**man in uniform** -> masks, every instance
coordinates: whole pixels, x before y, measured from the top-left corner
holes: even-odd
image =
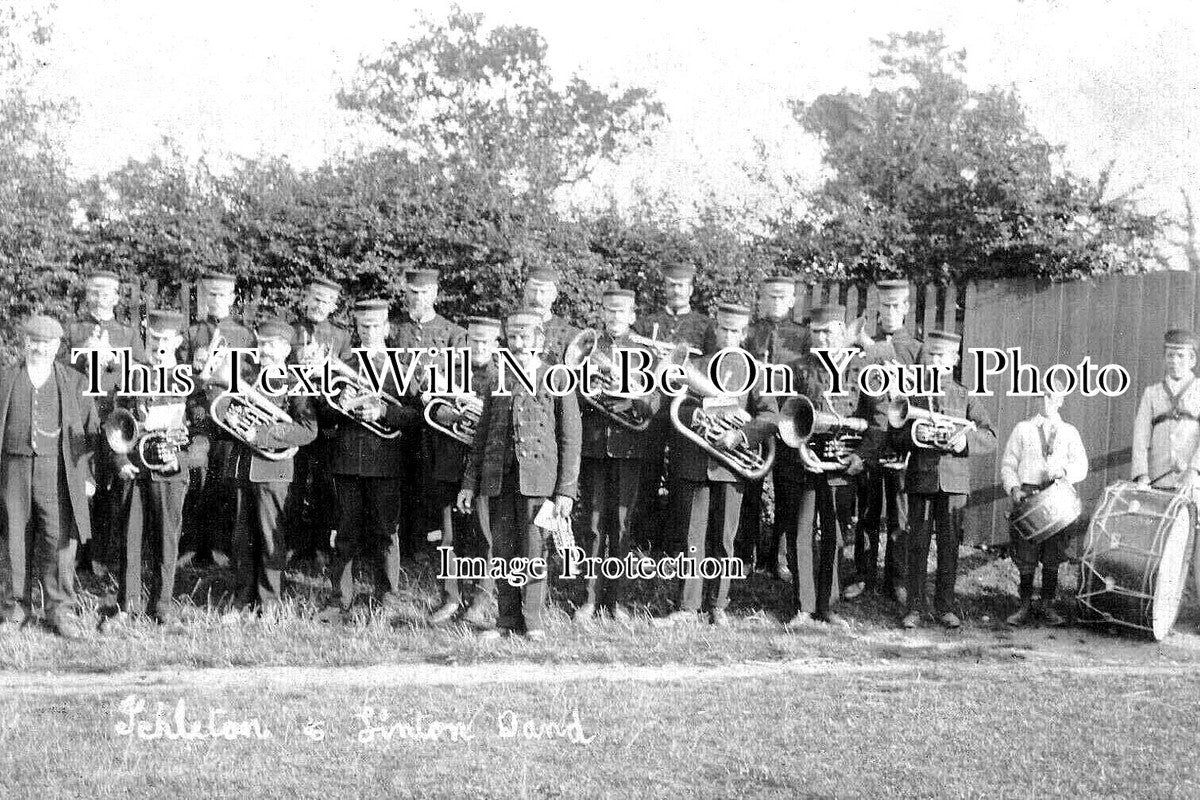
[[[698,566],[708,553],[719,559],[731,559],[746,478],[676,431],[671,443],[673,476],[677,479],[681,502],[688,514],[687,558],[694,559]],[[705,413],[721,414],[740,423],[721,434],[713,446],[720,451],[729,452],[742,448],[757,448],[776,432],[776,403],[754,386],[748,393],[727,399],[732,407],[726,412],[704,409]],[[707,376],[712,355],[724,348],[742,346],[750,320],[750,308],[734,304],[722,304],[718,309],[711,352],[695,366]],[[704,600],[705,580],[701,577],[684,578],[680,609],[662,620],[665,625],[696,622]],[[731,578],[723,573],[709,595],[712,624],[728,626],[727,608]],[[702,409],[693,396],[681,409],[681,423],[691,426],[695,415]],[[714,520],[717,532],[716,547],[706,548],[710,518]],[[734,385],[737,381],[727,374],[735,359],[727,363],[723,379]]]
[[[465,514],[470,512],[477,494],[488,499],[495,555],[504,560],[510,574],[498,582],[498,627],[481,635],[488,640],[506,633],[524,633],[532,642],[546,639],[543,619],[547,582],[547,533],[533,522],[543,504],[553,497],[553,515],[569,521],[577,491],[580,465],[581,427],[578,403],[575,393],[557,396],[550,392],[545,379],[547,365],[538,356],[544,345],[541,310],[525,307],[506,319],[507,347],[534,379],[534,393],[510,376],[507,395],[485,389],[482,414],[458,498],[458,507]],[[517,558],[540,560],[541,570],[532,569],[523,588],[515,587]]]
[[[3,504],[3,543],[7,573],[0,577],[0,608],[3,614],[3,630],[16,630],[32,612],[32,575],[42,583],[46,622],[53,631],[67,639],[79,635],[66,607],[74,602],[73,578],[77,543],[87,543],[91,532],[87,498],[95,491],[91,462],[100,431],[98,414],[91,398],[84,396],[87,381],[76,371],[55,361],[65,331],[53,318],[35,314],[23,323],[24,359],[0,372],[0,431],[3,437],[0,459],[0,498]]]
[[[555,364],[561,361],[567,345],[580,331],[564,319],[553,312],[553,304],[557,300],[559,292],[558,285],[562,277],[556,270],[549,268],[534,268],[529,272],[523,291],[523,301],[526,307],[537,309],[540,316],[545,340],[540,358],[545,364]]]
[[[623,559],[629,550],[629,514],[637,504],[642,462],[646,454],[647,442],[643,432],[631,429],[596,407],[592,400],[635,425],[652,419],[660,401],[660,393],[655,393],[628,400],[597,393],[582,405],[583,451],[581,482],[589,529],[590,557]],[[636,317],[636,296],[632,290],[610,288],[603,294],[602,309],[603,331],[596,342],[596,352],[608,355],[619,368],[617,349],[631,349],[635,347],[627,335]],[[628,620],[630,615],[624,604],[627,600],[627,580],[596,577],[586,580],[586,600],[576,609],[575,620],[580,623],[590,620],[598,609],[607,610],[618,620]]]
[[[321,429],[316,440],[299,451],[295,459],[295,475],[292,492],[297,496],[292,508],[297,518],[289,523],[296,540],[288,544],[296,558],[316,558],[318,564],[328,562],[330,533],[335,524],[336,496],[329,467],[332,430]],[[341,290],[337,282],[316,275],[307,282],[299,306],[299,317],[294,325],[294,340],[297,344],[292,358],[299,364],[323,364],[330,356],[353,366],[357,363],[353,358],[349,331],[328,319],[338,306]]]
[[[224,430],[213,429],[207,468],[197,476],[185,510],[185,520],[193,520],[185,528],[180,546],[182,565],[192,561],[194,557],[208,555],[220,566],[227,564],[235,512],[233,490],[219,478],[225,471],[224,463],[235,441]],[[235,299],[236,278],[229,274],[209,270],[203,275],[198,285],[197,306],[202,318],[189,327],[185,344],[186,357],[191,359],[197,381],[203,387],[210,382],[204,379],[211,376],[213,395],[222,390],[214,384],[227,380],[223,368],[214,369],[212,365],[226,363],[219,359],[212,363],[214,338],[219,339],[218,346],[229,348],[252,348],[257,345],[254,333],[234,319],[231,312]]]
[[[636,540],[669,552],[677,552],[683,548],[682,518],[686,511],[680,504],[679,495],[669,474],[666,453],[672,427],[669,417],[669,403],[663,403],[644,435],[646,443],[639,494],[641,501],[635,510],[630,525]],[[703,352],[711,334],[712,320],[692,307],[690,302],[694,291],[695,268],[689,265],[676,265],[665,268],[663,275],[665,304],[661,310],[638,320],[633,330],[638,334],[673,344],[684,344]],[[659,489],[665,486],[667,490],[667,503],[662,502]]]
[[[757,319],[751,324],[744,348],[762,362],[772,364],[789,364],[809,351],[809,330],[791,319],[795,303],[795,278],[788,276],[772,276],[761,281],[758,288]],[[737,555],[751,568],[766,570],[785,581],[791,580],[786,543],[793,533],[776,524],[768,535],[763,535],[761,521],[763,481],[754,481],[747,484],[736,547]],[[780,483],[777,470],[773,470],[773,483]]]
[[[1189,330],[1175,329],[1166,332],[1164,339],[1164,379],[1146,388],[1141,396],[1134,423],[1132,443],[1131,478],[1141,484],[1174,490],[1180,489],[1196,495],[1200,484],[1200,381],[1196,381],[1197,336]]]
[[[413,429],[403,451],[404,479],[412,497],[417,499],[400,518],[400,545],[402,554],[426,560],[431,557],[431,543],[442,522],[434,501],[429,494],[433,487],[433,479],[430,474],[432,433],[421,426]],[[437,313],[439,271],[432,269],[413,269],[406,272],[404,293],[405,319],[393,329],[392,346],[410,349],[427,349],[462,348],[466,347],[466,331]],[[407,387],[405,399],[417,415],[421,413],[420,398],[423,366],[414,376],[413,385]]]
[[[906,567],[907,503],[904,480],[904,459],[886,444],[888,397],[869,399],[873,426],[866,436],[879,438],[873,445],[875,456],[867,460],[864,473],[859,477],[860,518],[856,533],[855,545],[856,579],[850,583],[845,592],[846,599],[854,599],[864,591],[879,589],[884,596],[892,597],[903,605],[906,601],[905,574]],[[910,335],[904,325],[909,309],[909,286],[906,280],[883,280],[876,284],[878,295],[878,330],[875,341],[864,350],[864,366],[871,364],[896,364],[909,366],[917,363],[921,342]],[[885,546],[882,585],[878,584],[881,541]],[[887,535],[881,538],[881,526],[886,511]]]
[[[911,446],[911,423],[895,431],[893,438],[901,443],[908,442],[911,451],[905,479],[911,524],[908,563],[906,612],[902,620],[903,628],[918,627],[926,603],[927,564],[931,540],[936,534],[937,558],[934,603],[934,613],[946,628],[958,628],[961,623],[954,611],[959,542],[958,513],[965,507],[970,490],[969,456],[995,452],[997,440],[985,408],[968,395],[966,388],[953,379],[951,371],[958,362],[961,336],[941,331],[930,331],[921,350],[920,364],[944,369],[940,397],[916,397],[911,400],[914,406],[975,423],[975,429],[959,431],[939,446],[926,448]]]
[[[209,443],[201,423],[205,416],[202,391],[189,397],[171,393],[180,387],[168,377],[177,363],[177,353],[183,342],[183,316],[175,311],[159,310],[150,312],[147,321],[147,343],[145,363],[153,369],[149,385],[143,387],[149,396],[124,396],[117,401],[121,407],[132,412],[143,427],[152,413],[170,412],[184,426],[186,442],[172,446],[165,442],[166,432],[156,434],[169,451],[173,446],[177,452],[159,461],[156,447],[149,449],[150,465],[137,452],[113,453],[115,468],[126,489],[118,529],[122,534],[115,550],[114,571],[117,578],[117,611],[103,622],[105,630],[119,627],[129,616],[143,613],[143,562],[149,562],[154,577],[150,585],[150,615],[161,624],[176,619],[173,597],[179,544],[183,521],[183,510],[191,468],[205,468]],[[169,383],[158,384],[158,370],[165,370]]]
[[[329,569],[336,599],[321,614],[322,621],[340,621],[347,617],[354,598],[353,570],[356,562],[365,555],[380,566],[375,572],[385,607],[391,612],[399,609],[400,544],[398,523],[406,494],[403,488],[403,452],[415,435],[417,416],[413,407],[375,400],[358,407],[353,413],[366,422],[384,421],[388,428],[401,430],[400,437],[383,438],[335,409],[322,405],[321,416],[323,425],[334,432],[330,468],[337,494],[338,524]],[[396,376],[387,366],[385,347],[389,332],[388,305],[386,300],[371,299],[358,302],[353,310],[358,341],[378,376],[388,372],[381,388],[394,397],[399,395]]]

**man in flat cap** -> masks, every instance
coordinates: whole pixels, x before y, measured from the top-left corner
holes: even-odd
[[[854,451],[858,439],[835,435],[814,435],[799,449],[784,445],[777,450],[775,471],[776,523],[789,539],[788,556],[793,577],[793,598],[795,605],[789,627],[801,627],[816,621],[845,628],[848,624],[832,609],[838,598],[837,579],[838,558],[852,519],[856,496],[854,477],[862,472],[864,462]],[[866,420],[869,412],[857,378],[863,360],[853,359],[845,371],[846,396],[831,396],[832,384],[828,368],[811,350],[791,363],[797,393],[809,399],[815,412],[835,415],[842,418]],[[811,347],[836,349],[850,346],[845,325],[846,307],[830,304],[810,309]]]
[[[399,611],[400,546],[398,521],[409,505],[416,505],[421,499],[404,486],[404,453],[416,436],[419,417],[413,406],[375,401],[354,412],[369,422],[381,422],[390,430],[401,430],[397,438],[383,438],[324,402],[319,407],[322,427],[334,432],[330,468],[337,494],[337,532],[330,561],[331,580],[335,597],[320,614],[323,621],[334,622],[346,619],[354,599],[353,569],[361,558],[376,565],[376,586],[384,606],[391,612]],[[354,306],[354,318],[357,338],[377,375],[387,374],[381,389],[394,397],[400,396],[395,373],[387,368],[386,343],[389,332],[389,303],[380,299],[363,299]],[[350,364],[360,366],[357,353]]]
[[[316,559],[318,564],[328,562],[330,533],[335,523],[336,496],[329,468],[330,448],[333,432],[323,428],[315,441],[299,450],[295,459],[295,476],[291,490],[297,496],[292,508],[298,517],[288,523],[294,540],[288,544],[295,558]],[[306,284],[300,302],[292,340],[296,343],[292,358],[296,363],[319,365],[331,357],[353,365],[350,331],[330,320],[338,305],[342,291],[336,281],[320,276],[313,276]]]
[[[946,628],[958,628],[961,623],[955,612],[955,585],[961,536],[958,528],[959,514],[966,505],[970,489],[970,456],[993,453],[997,446],[997,438],[984,405],[968,396],[966,388],[953,379],[951,372],[958,362],[961,337],[950,332],[930,331],[920,352],[919,364],[944,369],[940,396],[911,398],[912,406],[974,423],[974,429],[968,430],[964,426],[945,441],[937,441],[929,447],[917,447],[912,444],[911,423],[891,432],[897,449],[908,448],[910,453],[905,480],[910,518],[907,573],[907,606],[901,624],[905,629],[918,627],[927,604],[927,565],[931,540],[936,536],[937,562],[933,608],[938,619]]]
[[[195,521],[185,526],[180,546],[182,564],[211,556],[212,560],[222,566],[228,563],[235,512],[235,499],[231,488],[219,478],[226,470],[224,463],[235,443],[228,433],[218,428],[212,431],[208,464],[205,470],[197,475],[190,493],[184,519]],[[224,388],[216,384],[227,381],[224,356],[214,352],[222,348],[252,348],[256,346],[255,334],[233,317],[236,279],[233,275],[216,271],[209,271],[203,274],[197,285],[197,321],[189,326],[185,342],[185,358],[190,359],[199,384],[205,385],[204,376],[211,376],[213,383],[209,393],[214,396]]]
[[[845,590],[846,599],[854,599],[864,591],[879,590],[885,597],[894,597],[902,606],[906,601],[905,575],[907,559],[905,546],[908,526],[908,508],[904,482],[905,460],[888,444],[887,397],[868,398],[873,423],[866,435],[865,450],[872,453],[859,480],[859,497],[860,517],[855,540],[856,577]],[[921,345],[906,329],[905,321],[909,311],[909,285],[907,281],[891,279],[877,282],[878,324],[875,340],[864,352],[865,364],[896,364],[909,366],[917,363]],[[879,581],[879,562],[881,554],[884,562],[882,582]],[[886,515],[887,534],[881,537],[881,527],[884,523],[884,511]]]
[[[404,294],[405,319],[394,327],[391,346],[402,348],[465,348],[467,331],[437,313],[435,307],[438,297],[439,272],[434,269],[411,269],[406,272]],[[406,483],[411,487],[411,493],[418,501],[401,515],[401,553],[424,561],[432,557],[431,537],[440,527],[440,514],[430,493],[434,481],[430,473],[432,454],[430,449],[434,433],[421,426],[413,431],[405,448]],[[419,398],[421,387],[413,384],[405,398],[418,414],[421,410]]]
[[[101,426],[92,398],[84,396],[86,381],[80,373],[55,361],[65,331],[55,319],[36,314],[23,322],[24,352],[23,361],[0,372],[0,429],[3,439],[0,461],[0,494],[5,522],[3,532],[7,571],[0,581],[0,611],[3,615],[0,630],[15,630],[32,612],[32,575],[42,583],[46,623],[53,631],[68,639],[79,635],[68,609],[74,601],[73,577],[77,544],[89,541],[91,526],[88,496],[94,492],[92,461]]]
[[[463,556],[476,555],[488,562],[492,555],[490,524],[480,524],[488,514],[486,498],[479,498],[475,514],[462,514],[457,511],[457,497],[462,487],[470,447],[447,432],[433,432],[432,460],[433,494],[441,514],[442,539],[439,549],[449,549],[451,555]],[[476,418],[473,424],[477,427],[481,405],[480,392],[496,380],[496,359],[502,327],[500,320],[489,317],[472,317],[467,320],[467,338],[470,351],[470,387],[474,398],[464,404],[439,403],[433,418],[445,429],[453,431],[456,426],[470,427],[472,414]],[[491,627],[490,614],[495,604],[495,581],[488,576],[479,581],[463,620],[479,630]],[[463,587],[458,577],[446,576],[442,581],[442,605],[431,614],[430,622],[436,625],[445,624],[456,617],[464,604]]]
[[[317,424],[311,399],[293,391],[296,387],[288,383],[285,393],[278,395],[259,393],[257,402],[270,404],[284,413],[287,419],[256,426],[235,440],[224,463],[223,479],[235,488],[235,521],[233,533],[233,560],[235,571],[235,607],[239,610],[256,604],[265,612],[275,611],[283,599],[283,574],[287,557],[285,533],[282,529],[291,496],[291,484],[294,474],[293,457],[267,457],[267,453],[273,454],[310,443],[316,437]],[[259,324],[256,332],[260,362],[258,371],[285,365],[291,350],[293,331],[291,324],[281,319],[269,319]],[[258,375],[247,375],[247,381],[255,381]]]
[[[560,363],[567,344],[579,333],[579,329],[573,326],[563,318],[553,313],[553,306],[559,295],[560,272],[552,268],[533,268],[528,274],[523,291],[523,302],[527,308],[535,308],[540,316],[545,339],[540,359],[547,364]]]
[[[1196,381],[1197,337],[1191,330],[1171,329],[1164,336],[1164,375],[1162,381],[1148,386],[1141,396],[1134,422],[1131,461],[1131,479],[1143,484],[1167,489],[1188,491],[1195,497],[1200,485],[1200,381]]]
[[[675,431],[670,444],[673,475],[679,479],[679,491],[688,519],[687,557],[699,562],[709,556],[718,559],[732,559],[746,477],[679,432]],[[756,385],[746,394],[724,398],[723,408],[704,408],[705,413],[735,421],[714,445],[719,451],[732,452],[741,448],[757,448],[776,433],[776,404],[773,398],[763,396]],[[750,308],[735,304],[723,304],[718,307],[711,351],[694,365],[706,376],[713,358],[721,349],[742,346],[750,320]],[[661,624],[696,623],[706,597],[704,577],[684,578],[679,610],[664,619]],[[713,625],[726,626],[731,577],[723,575],[709,582],[707,597]],[[691,427],[704,399],[689,391],[688,399],[680,408],[680,423]],[[715,517],[717,534],[714,546],[707,546],[708,520]],[[723,362],[724,380],[737,384],[728,373],[738,365],[737,358]]]
[[[791,276],[769,276],[760,281],[758,288],[757,315],[748,332],[745,349],[764,363],[789,364],[807,353],[809,346],[809,330],[792,319],[796,299],[795,278]],[[765,535],[761,528],[761,513],[763,481],[755,481],[747,484],[737,544],[738,555],[749,567],[765,570],[785,581],[791,580],[786,544],[792,533],[775,524]]]
[[[545,640],[544,608],[547,600],[547,533],[533,522],[544,502],[552,499],[554,515],[569,520],[578,490],[581,444],[581,422],[576,394],[551,395],[545,378],[548,365],[537,355],[544,346],[541,309],[526,307],[508,316],[506,322],[507,347],[523,365],[525,373],[534,377],[534,394],[518,380],[505,395],[495,392],[495,384],[484,388],[481,418],[468,461],[458,501],[459,510],[469,514],[477,496],[488,498],[494,552],[516,573],[514,559],[536,559],[542,564],[543,573],[531,575],[522,589],[513,585],[516,580],[502,579],[497,584],[498,611],[497,628],[481,635],[488,640],[506,633],[523,633],[532,641]]]
[[[85,280],[84,311],[66,326],[63,354],[67,360],[75,348],[99,348],[100,385],[105,395],[94,399],[100,419],[104,420],[114,407],[114,391],[120,379],[120,361],[116,349],[129,347],[133,360],[141,360],[143,356],[142,339],[134,327],[118,320],[115,314],[120,298],[120,279],[116,272],[102,270],[91,273]],[[120,532],[117,528],[116,509],[124,503],[123,498],[114,492],[118,487],[106,441],[100,437],[95,464],[97,489],[91,500],[93,537],[87,546],[80,548],[84,564],[91,560],[94,570],[109,560],[119,546]],[[82,357],[71,363],[75,368],[87,375],[89,359]]]
[[[666,452],[672,429],[669,414],[669,403],[663,403],[645,434],[646,446],[638,504],[630,524],[635,540],[669,552],[680,550],[686,537],[680,527],[666,523],[681,520],[686,511],[681,505],[673,478],[669,475]],[[691,302],[694,291],[695,268],[689,265],[672,265],[663,270],[663,288],[664,304],[661,309],[638,320],[634,327],[635,333],[673,344],[684,344],[701,351],[710,343],[712,320],[707,315],[693,308]],[[665,504],[660,492],[664,487],[668,491]]]
[[[183,342],[184,318],[178,311],[155,310],[148,313],[144,362],[152,371],[143,396],[124,395],[116,400],[120,408],[131,413],[150,444],[113,454],[115,469],[125,490],[117,518],[120,535],[111,567],[117,579],[116,609],[102,621],[102,630],[117,631],[132,617],[147,611],[143,598],[143,564],[149,565],[149,615],[158,623],[169,623],[177,619],[173,597],[184,504],[189,486],[189,471],[206,467],[209,425],[202,390],[181,397],[181,385],[171,377]]]
[[[601,393],[585,399],[582,406],[583,454],[581,473],[582,498],[588,523],[588,544],[590,557],[623,559],[630,548],[629,518],[638,501],[642,463],[646,456],[648,444],[644,432],[629,427],[648,423],[658,409],[662,394],[657,391],[641,398],[617,398]],[[636,317],[636,296],[634,291],[613,287],[603,293],[601,316],[603,329],[594,348],[618,364],[616,349],[638,349],[627,336]],[[586,597],[575,613],[576,622],[588,622],[599,609],[619,620],[629,620],[627,580],[594,577],[585,580]],[[652,355],[645,350],[647,361]]]

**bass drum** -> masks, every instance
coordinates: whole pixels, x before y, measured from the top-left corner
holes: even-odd
[[[1177,617],[1187,576],[1188,556],[1195,516],[1195,507],[1186,495],[1141,486],[1131,482],[1121,482],[1108,487],[1087,531],[1082,558],[1078,597],[1081,621],[1119,625],[1145,633],[1160,642],[1169,633]]]

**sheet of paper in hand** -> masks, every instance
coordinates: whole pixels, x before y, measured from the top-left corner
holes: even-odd
[[[534,524],[552,534],[555,547],[561,556],[567,549],[575,546],[573,532],[569,518],[559,518],[554,513],[554,504],[553,500],[547,500],[542,505],[535,517]]]

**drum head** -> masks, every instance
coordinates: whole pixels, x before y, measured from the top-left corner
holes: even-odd
[[[1178,615],[1189,564],[1186,559],[1190,533],[1194,524],[1192,505],[1184,504],[1166,533],[1156,578],[1154,592],[1154,604],[1151,615],[1152,637],[1159,642],[1168,635]]]

